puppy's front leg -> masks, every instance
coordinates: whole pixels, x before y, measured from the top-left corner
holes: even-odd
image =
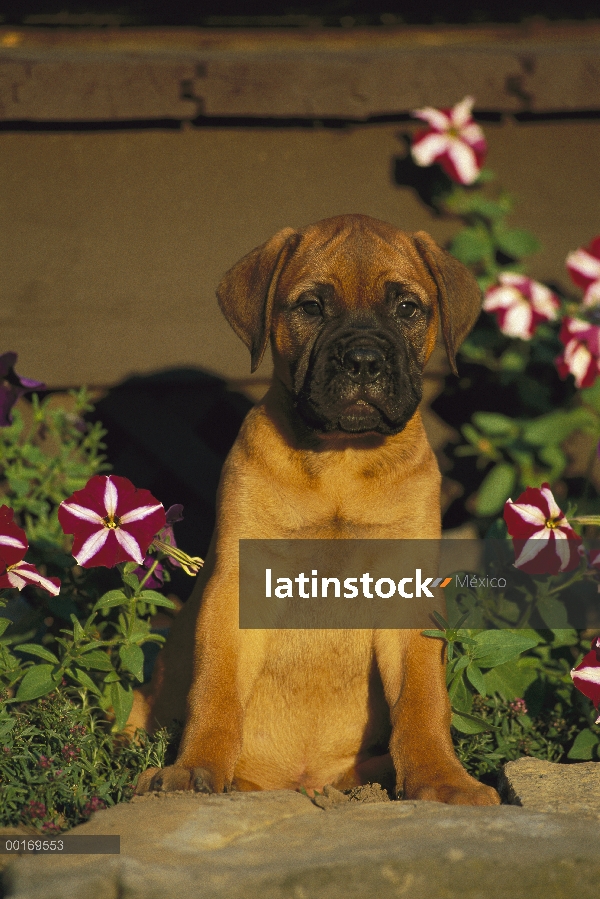
[[[390,708],[392,727],[390,751],[396,772],[398,793],[404,798],[438,801],[450,804],[479,805],[499,804],[500,799],[496,790],[480,783],[468,774],[457,759],[452,742],[450,730],[451,709],[445,681],[445,646],[441,640],[422,636],[419,630],[379,631],[375,633],[375,650],[385,692]]]
[[[224,578],[214,574],[204,589],[201,612],[196,623],[193,676],[187,702],[186,723],[175,765],[162,769],[149,769],[141,775],[137,787],[137,794],[155,790],[161,791],[192,790],[200,792],[223,792],[231,788],[235,766],[241,752],[244,711],[252,685],[262,665],[263,654],[261,632],[240,631],[238,625],[238,581],[237,571]]]

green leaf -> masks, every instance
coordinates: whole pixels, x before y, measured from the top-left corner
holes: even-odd
[[[466,668],[470,663],[469,656],[465,655],[458,658],[454,666],[454,672],[458,672]]]
[[[522,698],[528,688],[537,678],[536,669],[532,666],[521,665],[522,659],[508,662],[490,669],[483,676],[486,689],[486,696],[496,693],[506,700]]]
[[[135,591],[139,590],[140,581],[136,575],[132,573],[128,574],[123,574],[123,580],[125,584],[126,584]]]
[[[527,357],[513,348],[509,348],[500,357],[499,362],[502,369],[509,372],[517,372],[524,371],[527,366]]]
[[[176,607],[174,602],[155,590],[143,590],[139,596],[139,599],[151,604],[168,608],[175,609]]]
[[[538,455],[542,462],[550,467],[550,471],[545,476],[548,481],[552,483],[560,477],[564,471],[567,465],[567,455],[556,445],[550,444],[539,448]]]
[[[539,639],[514,633],[507,630],[486,630],[475,637],[476,644],[471,654],[480,668],[492,668],[503,664],[517,657],[523,652],[539,644]]]
[[[4,618],[0,618],[0,637],[12,622],[11,619]]]
[[[452,726],[461,733],[470,734],[475,734],[498,729],[493,725],[477,716],[453,710],[451,721]]]
[[[478,446],[482,436],[473,426],[469,424],[465,424],[461,429],[464,437],[474,446]]]
[[[566,758],[578,760],[592,760],[597,758],[597,751],[594,750],[600,742],[600,736],[588,728],[581,731],[577,736]]]
[[[506,501],[514,491],[516,479],[516,468],[509,463],[503,462],[497,464],[488,474],[481,485],[475,499],[475,508],[478,515],[484,516],[495,515],[501,511]]]
[[[516,436],[519,431],[519,427],[513,419],[499,413],[477,412],[472,415],[472,421],[479,430],[489,436]]]
[[[451,681],[448,690],[449,696],[452,704],[459,712],[469,713],[472,705],[472,697],[464,682],[464,676],[462,671]]]
[[[456,235],[451,242],[449,249],[452,255],[461,262],[466,265],[474,264],[490,256],[493,251],[493,247],[492,242],[487,232],[484,228],[465,228]]]
[[[99,650],[94,650],[81,655],[77,660],[80,665],[89,669],[104,671],[110,671],[114,670],[110,658],[106,653]]]
[[[510,202],[508,197],[500,198],[498,201],[490,200],[479,194],[472,194],[470,201],[470,210],[490,220],[501,218],[510,210]]]
[[[498,248],[506,254],[516,259],[520,259],[524,256],[533,254],[540,249],[540,244],[533,234],[523,229],[509,229],[502,227],[496,227],[494,234]]]
[[[123,667],[134,675],[138,681],[143,682],[143,675],[144,655],[141,647],[133,644],[128,646],[121,646],[119,650],[119,654]]]
[[[466,676],[473,687],[482,695],[486,695],[486,684],[481,671],[475,664],[471,663],[466,668]]]
[[[580,395],[583,402],[591,406],[595,411],[600,412],[600,380],[597,379],[591,387],[580,390]]]
[[[0,723],[0,741],[4,741],[9,737],[10,733],[15,727],[17,723],[16,718],[10,718],[1,722]]]
[[[569,627],[567,612],[563,603],[554,597],[550,596],[539,598],[536,603],[536,607],[545,624],[552,629],[560,629]]]
[[[104,594],[96,603],[93,608],[94,611],[124,604],[129,601],[123,590],[111,590]]]
[[[55,689],[61,678],[61,674],[54,674],[55,666],[47,664],[45,665],[37,665],[28,669],[18,688],[16,696],[17,701],[25,701],[35,699],[45,695]]]
[[[131,689],[127,690],[119,683],[114,683],[111,687],[111,700],[115,718],[114,730],[118,731],[122,731],[126,724],[133,705],[133,692]]]
[[[16,650],[25,652],[32,655],[45,659],[55,665],[59,665],[59,659],[51,652],[44,647],[38,644],[33,644],[23,643],[15,647]]]
[[[101,694],[100,690],[90,677],[85,672],[80,669],[76,668],[74,672],[74,676],[78,681],[81,684],[96,695],[100,696]]]
[[[578,634],[576,630],[572,628],[562,629],[557,629],[551,628],[552,638],[550,642],[553,648],[558,648],[564,646],[573,646],[577,644],[578,640]]]
[[[487,167],[483,167],[480,171],[475,184],[484,184],[491,181],[495,179],[496,177],[495,173]]]
[[[133,561],[129,561],[124,564],[123,569],[124,574],[128,575],[132,573],[139,567],[138,563]]]
[[[524,424],[522,434],[523,438],[526,442],[536,446],[545,446],[549,444],[560,444],[572,433],[577,430],[595,433],[598,427],[598,418],[588,408],[578,407],[572,410],[556,410]]]
[[[79,621],[73,613],[70,617],[73,625],[73,635],[75,642],[78,642],[85,636],[84,631]]]

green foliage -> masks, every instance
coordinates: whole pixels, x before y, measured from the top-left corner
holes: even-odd
[[[44,832],[58,832],[85,821],[94,811],[131,798],[137,778],[148,766],[163,766],[168,735],[162,730],[152,739],[142,731],[137,732],[135,741],[130,742],[111,735],[102,724],[101,715],[87,703],[84,690],[79,692],[61,689],[43,698],[0,709],[0,826],[32,825]]]
[[[460,472],[455,479],[464,480],[467,463],[460,461],[472,456],[474,470],[471,479],[478,485],[467,505],[468,511],[481,519],[483,532],[488,521],[500,513],[507,498],[518,496],[527,486],[556,485],[568,472],[569,458],[563,444],[575,434],[589,435],[591,467],[593,450],[600,439],[600,379],[589,389],[575,391],[571,375],[561,384],[556,371],[556,359],[563,348],[558,338],[561,318],[567,315],[593,319],[594,312],[582,307],[580,298],[562,294],[557,320],[539,323],[532,337],[524,333],[522,339],[502,334],[493,315],[484,313],[460,349],[458,363],[461,378],[457,386],[451,379],[450,388],[455,409],[469,405],[456,394],[469,390],[495,410],[469,412],[470,421],[448,421],[451,426],[460,427],[465,443],[446,450]],[[539,250],[539,243],[532,234],[509,223],[515,205],[512,197],[497,184],[494,174],[484,168],[473,185],[465,186],[451,182],[432,165],[429,186],[423,168],[413,177],[421,196],[437,214],[455,220],[459,226],[448,246],[449,251],[472,271],[483,291],[497,284],[499,276],[506,272],[525,274],[528,257]],[[587,511],[600,513],[600,498],[586,485],[571,499],[585,501]]]
[[[49,694],[63,681],[93,695],[104,710],[113,714],[115,730],[124,728],[133,701],[132,686],[143,680],[143,645],[149,642],[164,643],[164,637],[151,632],[149,620],[159,606],[172,609],[174,603],[157,591],[148,590],[134,573],[136,563],[128,563],[111,572],[101,569],[81,570],[68,553],[70,538],[65,538],[57,518],[58,505],[75,490],[83,488],[91,476],[108,467],[101,453],[103,430],[100,424],[89,425],[81,416],[92,409],[87,392],[83,390],[70,394],[73,412],[54,406],[50,398],[40,403],[34,393],[30,425],[25,427],[23,413],[15,407],[13,426],[0,429],[0,483],[4,490],[5,502],[13,507],[31,543],[27,558],[49,575],[61,578],[61,592],[56,598],[34,588],[26,588],[30,609],[14,622],[0,618],[0,684],[15,694],[8,702],[25,702]],[[0,605],[17,596],[16,591],[8,591]]]
[[[14,408],[12,425],[0,429],[0,482],[2,489],[2,502],[13,509],[26,531],[29,541],[45,541],[59,547],[65,547],[65,538],[56,516],[56,510],[59,504],[76,490],[83,488],[89,478],[107,468],[102,454],[104,430],[100,424],[89,425],[82,417],[93,409],[89,393],[84,389],[69,392],[71,410],[55,403],[52,396],[40,402],[36,393],[31,396],[31,409],[26,421],[22,411],[28,408],[23,403]]]
[[[23,402],[13,410],[13,425],[0,429],[0,488],[2,503],[12,507],[18,524],[25,528],[30,545],[26,558],[46,576],[61,578],[61,593],[56,597],[30,585],[20,594],[15,590],[0,590],[0,608],[9,616],[0,618],[0,825],[30,823],[45,831],[61,830],[85,820],[93,810],[129,798],[137,775],[149,765],[162,766],[167,739],[163,732],[153,739],[139,731],[134,742],[119,736],[126,724],[133,702],[133,686],[143,681],[144,645],[149,642],[162,643],[165,637],[152,632],[150,621],[158,607],[173,609],[174,603],[162,594],[145,586],[154,568],[141,581],[134,573],[136,562],[119,565],[115,570],[78,567],[69,552],[71,538],[65,537],[57,519],[58,505],[74,491],[84,487],[90,477],[108,468],[102,455],[102,425],[89,425],[82,416],[93,409],[85,390],[70,394],[71,412],[50,398],[40,402],[34,394],[31,409]],[[63,753],[70,746],[68,759]]]
[[[458,756],[469,772],[479,777],[497,772],[500,765],[525,755],[553,761],[600,759],[600,728],[592,723],[596,717],[590,702],[575,689],[569,673],[578,657],[590,649],[590,641],[579,637],[575,631],[527,630],[482,630],[451,627],[443,620],[442,629],[423,632],[428,636],[445,638],[448,642],[447,682],[452,708],[452,731]]]

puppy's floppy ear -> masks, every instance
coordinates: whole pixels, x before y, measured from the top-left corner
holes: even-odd
[[[444,343],[452,372],[458,374],[456,364],[456,353],[459,347],[476,322],[481,310],[482,300],[480,289],[474,277],[465,266],[436,244],[428,233],[420,231],[413,235],[415,245],[435,281],[438,291],[438,302]]]
[[[255,371],[262,360],[269,337],[273,304],[280,272],[298,244],[300,235],[291,228],[284,228],[265,243],[251,251],[226,273],[219,285],[216,292],[220,307],[228,322],[251,352],[251,372]]]

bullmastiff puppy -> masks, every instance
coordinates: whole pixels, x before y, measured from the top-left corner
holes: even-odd
[[[377,780],[402,797],[484,806],[500,802],[496,791],[469,776],[456,758],[450,735],[451,712],[445,681],[445,644],[414,629],[239,629],[239,539],[341,538],[436,539],[441,536],[440,473],[419,414],[424,367],[441,331],[451,368],[456,372],[455,353],[480,313],[481,295],[473,276],[423,232],[410,234],[366,215],[332,217],[298,231],[286,227],[242,259],[224,277],[216,292],[224,316],[249,349],[254,372],[270,342],[274,364],[273,382],[262,402],[249,412],[225,463],[219,487],[216,527],[204,567],[192,595],[176,619],[149,685],[137,693],[130,724],[153,730],[178,718],[186,723],[175,765],[145,771],[136,791],[187,789],[206,792],[289,788],[313,793],[330,784],[343,789]]]

